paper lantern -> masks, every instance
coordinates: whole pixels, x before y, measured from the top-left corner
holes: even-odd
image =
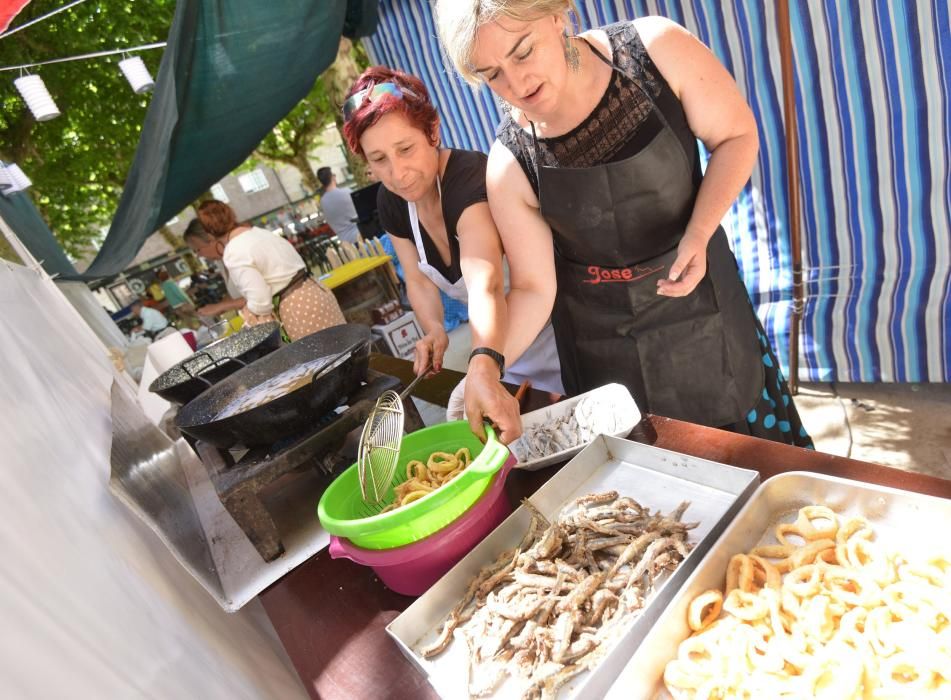
[[[136,94],[140,94],[150,91],[154,86],[154,81],[143,61],[139,55],[121,60],[118,64],[133,90]]]
[[[4,164],[0,161],[0,189],[5,195],[24,190],[32,184],[30,180],[16,164]]]
[[[41,77],[34,74],[20,77],[14,80],[14,83],[36,120],[42,122],[58,117],[61,113],[49,93]]]

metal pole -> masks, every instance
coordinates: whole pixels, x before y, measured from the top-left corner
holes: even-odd
[[[800,328],[803,312],[802,251],[798,148],[798,139],[789,8],[788,0],[776,0],[776,17],[780,50],[786,144],[786,168],[789,209],[790,246],[792,257],[793,295],[792,320],[790,331],[788,387],[793,395],[798,394],[798,364]]]

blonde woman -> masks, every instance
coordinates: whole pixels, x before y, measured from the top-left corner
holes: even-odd
[[[457,70],[473,84],[485,83],[508,106],[488,159],[487,188],[490,208],[497,223],[511,271],[504,359],[520,355],[551,313],[566,391],[570,396],[613,381],[626,385],[644,411],[798,445],[811,446],[744,286],[720,222],[751,174],[759,145],[753,114],[727,71],[703,44],[675,22],[656,16],[623,22],[575,35],[570,22],[570,0],[437,0],[437,21],[442,42]],[[498,384],[498,371],[482,356],[471,361],[465,396],[467,414],[473,423],[489,415],[510,435],[520,430],[517,408]],[[696,140],[701,139],[712,155],[703,176]]]

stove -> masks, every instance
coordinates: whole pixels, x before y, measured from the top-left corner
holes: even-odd
[[[389,389],[399,393],[404,387],[399,379],[370,369],[362,386],[345,399],[345,404],[314,422],[313,431],[285,439],[267,447],[257,447],[246,450],[224,450],[199,440],[191,444],[208,471],[211,483],[222,504],[251,542],[265,562],[271,562],[285,553],[280,531],[266,505],[265,492],[279,480],[291,478],[302,472],[316,472],[320,475],[317,490],[313,495],[312,517],[316,518],[316,506],[324,487],[338,474],[355,462],[360,431],[380,395]],[[408,400],[404,402],[405,432],[410,433],[425,426],[413,402]],[[306,479],[307,488],[313,489],[314,478]]]

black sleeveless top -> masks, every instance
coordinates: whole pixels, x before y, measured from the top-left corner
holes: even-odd
[[[603,27],[612,48],[615,71],[600,101],[591,113],[577,126],[565,134],[550,138],[538,138],[539,166],[582,168],[629,158],[649,144],[662,128],[661,122],[653,112],[646,91],[683,144],[694,172],[695,183],[699,186],[701,175],[699,154],[695,136],[690,129],[681,104],[649,56],[632,22],[621,22]],[[531,134],[516,123],[510,114],[506,112],[496,131],[496,137],[517,159],[537,195],[538,191],[535,157]],[[595,51],[578,43],[578,51]],[[635,81],[643,90],[630,82]]]

